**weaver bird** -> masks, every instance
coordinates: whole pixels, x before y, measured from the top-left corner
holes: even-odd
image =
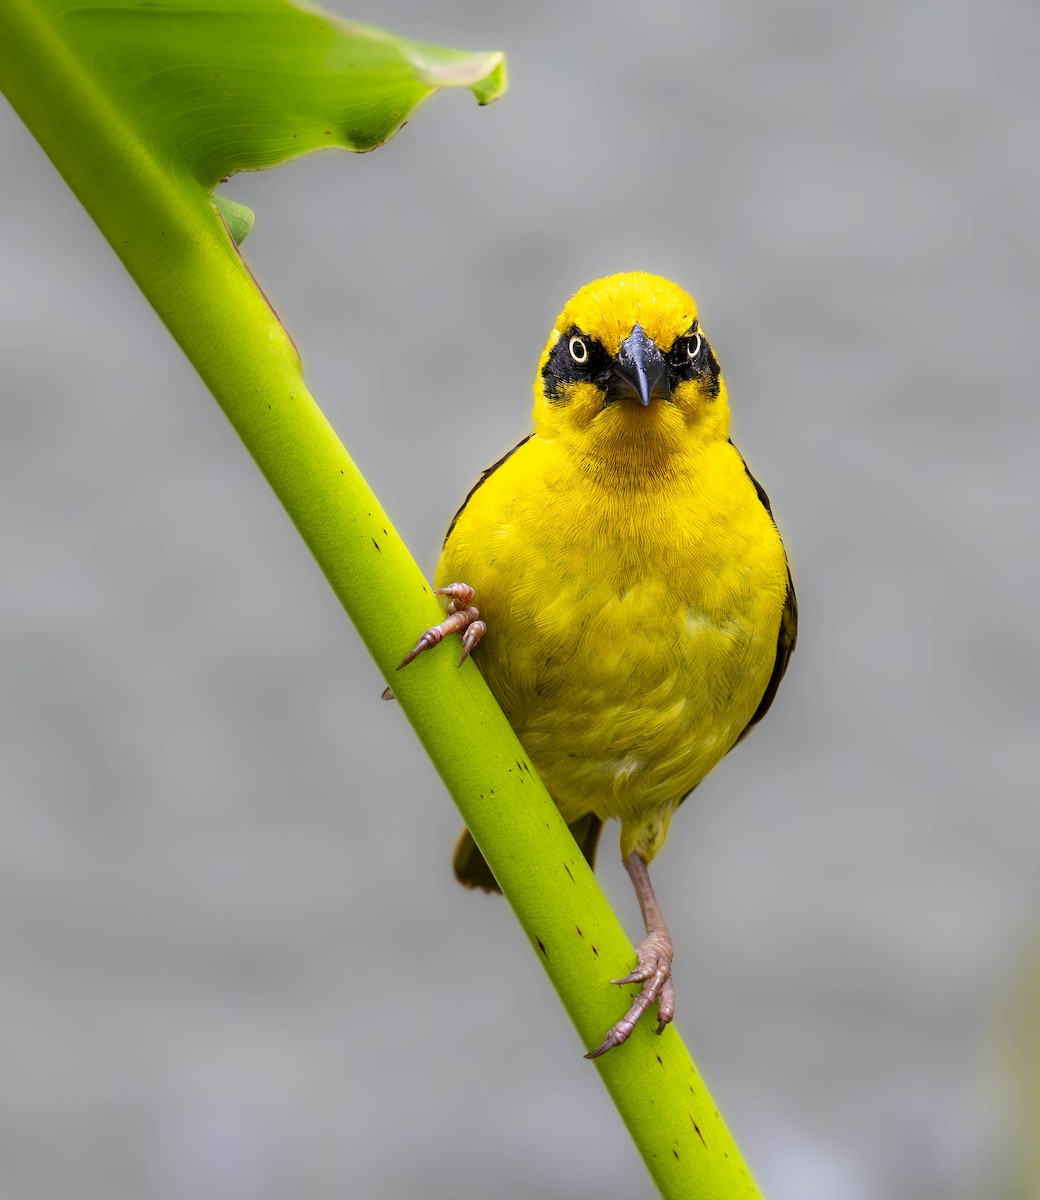
[[[692,298],[673,283],[647,273],[624,273],[591,282],[572,297],[555,323],[539,365],[534,391],[534,432],[482,475],[450,525],[435,578],[438,594],[450,597],[447,620],[425,632],[401,666],[455,632],[480,669],[591,865],[603,820],[619,818],[621,855],[640,903],[647,934],[636,948],[637,967],[617,984],[642,983],[641,994],[588,1058],[624,1043],[645,1011],[657,1002],[659,1034],[674,1016],[673,945],[649,878],[648,865],[664,844],[672,814],[685,797],[768,710],[796,643],[797,604],[784,549],[766,496],[730,440],[727,389]],[[453,856],[456,875],[467,886],[498,888],[469,831],[464,831]]]

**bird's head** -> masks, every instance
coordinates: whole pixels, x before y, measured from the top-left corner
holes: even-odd
[[[729,416],[725,385],[716,359],[700,327],[695,301],[675,284],[655,275],[632,271],[590,282],[572,297],[556,321],[540,363],[535,389],[534,423],[540,436],[563,440],[585,457],[643,459],[647,467],[664,461],[673,453],[728,436]]]

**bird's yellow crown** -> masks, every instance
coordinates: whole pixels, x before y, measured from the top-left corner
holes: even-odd
[[[583,287],[569,300],[555,323],[554,333],[558,338],[572,323],[599,339],[614,355],[637,321],[665,354],[671,349],[675,339],[685,333],[699,317],[695,300],[677,285],[662,277],[642,272],[627,272],[612,275],[593,281]]]
[[[689,446],[728,437],[729,417],[726,389],[716,359],[699,323],[696,303],[684,290],[662,277],[640,272],[615,274],[587,284],[571,298],[558,317],[540,361],[535,387],[534,421],[538,435],[567,442],[585,459],[637,456],[648,469]]]

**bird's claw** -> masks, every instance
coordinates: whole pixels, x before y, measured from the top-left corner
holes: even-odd
[[[463,664],[486,633],[487,627],[485,622],[479,619],[479,610],[473,607],[463,610],[468,614],[474,614],[462,635],[463,650],[459,660],[458,667]]]
[[[669,939],[652,933],[636,947],[638,965],[629,975],[610,981],[619,986],[642,982],[643,987],[624,1017],[611,1028],[600,1045],[584,1056],[589,1059],[594,1059],[628,1040],[638,1021],[656,1000],[658,1007],[658,1024],[656,1032],[660,1034],[675,1016],[675,997],[671,974],[673,950]]]
[[[443,639],[453,633],[462,636],[463,649],[458,666],[462,665],[485,634],[487,628],[477,608],[469,605],[474,595],[474,589],[466,583],[454,583],[434,590],[436,595],[449,596],[448,615],[444,621],[427,629],[420,637],[412,651],[402,660],[397,669],[402,669],[425,651],[440,643]]]

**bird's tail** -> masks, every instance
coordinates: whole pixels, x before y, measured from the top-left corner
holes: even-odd
[[[463,831],[455,847],[453,862],[455,874],[460,883],[469,888],[480,888],[488,892],[501,892],[499,886],[468,829]],[[590,866],[594,866],[595,854],[603,822],[596,814],[588,813],[569,826],[572,833]]]

